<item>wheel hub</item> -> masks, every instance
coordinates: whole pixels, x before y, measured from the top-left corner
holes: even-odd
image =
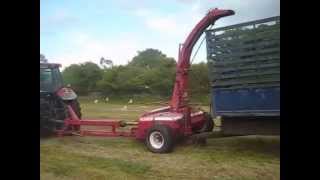
[[[164,142],[164,139],[161,133],[157,131],[153,132],[152,132],[149,137],[150,144],[151,144],[154,148],[159,149],[163,146]]]

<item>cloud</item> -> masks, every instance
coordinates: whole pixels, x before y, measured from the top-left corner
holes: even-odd
[[[71,14],[67,9],[61,8],[56,10],[50,15],[48,16],[40,16],[40,30],[42,34],[50,34],[54,33],[59,30],[60,31],[64,29],[71,28],[75,28],[79,22],[79,18]]]
[[[198,0],[176,0],[179,2],[184,3],[189,3],[187,4],[191,3],[193,3]]]
[[[226,0],[222,1],[214,0],[176,0],[182,6],[181,10],[175,12],[165,13],[157,11],[157,9],[151,11],[146,9],[142,10],[138,13],[144,22],[146,27],[158,33],[162,38],[167,40],[171,45],[163,46],[162,50],[168,52],[170,56],[177,58],[177,48],[172,49],[173,47],[177,47],[179,43],[182,43],[198,21],[203,17],[210,8],[231,9],[236,11],[236,15],[220,19],[214,27],[218,27],[225,26],[242,22],[264,18],[279,15],[280,11],[280,7],[279,0],[245,0],[247,1],[239,0]],[[205,43],[204,43],[195,59],[195,62],[199,62],[206,59],[206,52]],[[195,48],[200,45],[201,38],[196,45]]]
[[[155,17],[153,18],[147,18],[145,22],[148,27],[154,30],[162,32],[171,34],[175,34],[175,33],[178,28],[178,24],[175,19],[168,17]]]
[[[67,10],[63,9],[58,9],[53,15],[49,17],[49,18],[50,23],[56,23],[58,24],[67,22],[71,20],[73,21],[75,18],[76,17],[72,16],[71,15]]]
[[[162,12],[156,9],[138,9],[133,12],[133,15],[137,16],[142,21],[146,28],[159,35],[164,37],[165,38],[169,38],[172,40],[177,39],[182,39],[182,37],[186,36],[187,31],[189,31],[192,26],[201,16],[195,12],[198,8],[200,6],[194,5],[191,11],[189,12],[182,11],[167,13]],[[172,39],[172,37],[176,38]]]
[[[131,32],[130,28],[117,29],[116,32],[107,31],[103,34],[96,35],[78,27],[79,17],[75,16],[66,8],[61,8],[57,10],[49,16],[41,17],[41,36],[45,35],[49,32],[53,33],[60,32],[57,42],[61,41],[59,49],[52,52],[42,52],[50,59],[56,60],[65,66],[74,63],[84,62],[90,60],[97,63],[102,56],[113,60],[115,64],[125,64],[135,56],[137,52],[147,48],[156,48],[171,57],[177,58],[178,52],[178,45],[184,41],[195,25],[206,13],[211,8],[231,9],[235,10],[236,15],[221,19],[217,22],[215,27],[224,26],[238,23],[272,16],[279,15],[280,11],[279,0],[181,0],[177,0],[173,4],[170,0],[170,10],[165,10],[163,6],[159,7],[159,3],[152,1],[142,0],[138,2],[129,0],[109,1],[103,1],[91,7],[89,12],[94,13],[92,10],[96,9],[102,12],[111,12],[106,8],[114,8],[115,12],[121,11],[121,14],[130,16],[130,22],[133,21],[131,25],[135,26]],[[194,62],[199,62],[206,59],[205,42]],[[127,17],[121,17],[121,22],[116,20],[110,23],[110,27],[115,25],[111,23],[122,23],[127,22]],[[123,33],[128,30],[131,33]],[[122,24],[124,28],[127,24]],[[113,27],[109,29],[116,30]],[[199,45],[199,41],[195,48]]]
[[[150,32],[148,35],[149,39],[148,43],[148,47],[156,48],[159,49],[170,57],[174,57],[177,61],[178,55],[178,48],[180,43],[182,43],[198,21],[205,15],[205,12],[199,11],[200,5],[201,4],[195,3],[191,5],[191,10],[185,11],[179,11],[167,13],[162,12],[156,9],[137,9],[133,14],[140,18],[140,21],[142,21],[145,27]],[[205,60],[205,54],[203,57],[199,54],[198,58]],[[197,58],[194,62],[198,62]],[[202,48],[206,46],[203,45]]]
[[[191,9],[191,11],[195,12],[199,11],[201,6],[200,3],[196,2],[197,3],[192,4]]]
[[[137,9],[133,11],[133,14],[140,17],[146,17],[151,14],[152,14],[152,11],[148,9]]]
[[[177,0],[177,2],[186,7],[190,9],[194,9],[197,14],[202,13],[203,14],[211,8],[230,9],[234,10],[236,13],[235,15],[227,18],[224,18],[218,21],[217,26],[223,26],[248,21],[280,15],[280,0],[244,0],[246,1],[240,0],[200,0],[202,1],[196,0]]]
[[[126,64],[130,59],[136,55],[137,51],[142,48],[141,43],[130,35],[124,35],[120,37],[115,38],[105,39],[97,38],[89,34],[81,32],[73,32],[66,40],[66,44],[62,51],[56,54],[52,59],[61,64],[62,62],[63,68],[71,64],[76,63],[82,63],[87,61],[91,61],[98,64],[101,57],[106,57],[104,58],[110,59],[117,65],[122,64]],[[51,59],[49,54],[48,58]]]

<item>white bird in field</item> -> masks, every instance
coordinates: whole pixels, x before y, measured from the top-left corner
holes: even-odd
[[[94,102],[96,104],[98,104],[99,100],[98,102],[98,99],[95,99]]]
[[[106,96],[105,101],[108,102],[109,100],[108,96],[107,98]]]
[[[131,104],[133,103],[133,99],[130,99],[128,103]]]
[[[127,110],[127,106],[126,105],[120,110],[125,111]]]

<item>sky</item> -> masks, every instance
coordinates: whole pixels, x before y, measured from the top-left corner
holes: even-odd
[[[212,8],[231,9],[235,11],[235,15],[220,19],[216,22],[214,27],[220,27],[248,21],[280,15],[280,0],[163,0],[161,1],[153,0],[46,0],[40,0],[40,53],[44,54],[50,62],[61,63],[63,68],[71,64],[90,61],[98,64],[101,57],[112,60],[115,65],[126,64],[140,51],[150,48],[158,49],[168,56],[177,59],[179,44],[184,42],[185,39],[199,20]],[[206,61],[206,48],[204,42],[193,62],[195,63]],[[201,38],[195,46],[194,51],[200,45]]]

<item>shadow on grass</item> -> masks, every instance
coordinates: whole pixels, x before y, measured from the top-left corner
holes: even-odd
[[[213,149],[231,151],[239,153],[243,152],[272,156],[275,158],[280,158],[280,137],[278,136],[240,136],[236,137],[229,137],[211,138],[207,140],[207,149]]]
[[[207,142],[204,144],[192,144],[186,145],[185,143],[181,143],[177,145],[176,150],[185,153],[185,151],[190,151],[190,153],[216,154],[229,157],[231,158],[235,156],[241,156],[256,157],[264,159],[272,158],[273,159],[280,159],[280,136],[233,136],[229,137],[217,136],[207,138]]]

